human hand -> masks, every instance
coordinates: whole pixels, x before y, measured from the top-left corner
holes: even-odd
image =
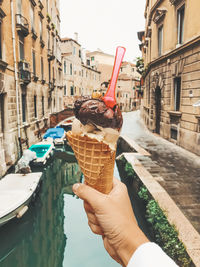
[[[73,186],[73,190],[76,195],[84,201],[84,206],[88,219],[88,223],[91,229],[95,234],[102,235],[103,240],[105,248],[112,258],[124,266],[128,265],[129,260],[136,249],[142,244],[148,242],[148,240],[138,226],[132,209],[126,186],[118,180],[114,178],[113,183],[113,188],[111,192],[107,195],[103,194],[92,188],[84,184],[76,184]]]

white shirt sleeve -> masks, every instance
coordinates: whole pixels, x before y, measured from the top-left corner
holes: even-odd
[[[128,267],[178,267],[178,265],[156,244],[152,242],[148,242],[143,244],[135,251],[130,260],[127,266]]]

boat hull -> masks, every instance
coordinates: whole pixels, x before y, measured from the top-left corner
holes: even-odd
[[[34,199],[37,192],[39,188],[40,183],[42,174],[42,171],[37,173],[30,173],[25,175],[19,174],[7,174],[4,178],[0,180],[0,227],[16,217],[20,218],[24,215],[31,203]]]

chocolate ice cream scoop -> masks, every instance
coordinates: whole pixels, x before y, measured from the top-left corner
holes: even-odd
[[[77,100],[74,105],[74,111],[75,117],[79,120],[80,120],[83,125],[90,124],[94,124],[98,126],[100,126],[104,128],[111,128],[120,130],[122,126],[123,120],[121,112],[117,104],[113,109],[106,106],[106,105],[103,100],[99,99],[93,99],[90,97],[84,97],[82,98]]]

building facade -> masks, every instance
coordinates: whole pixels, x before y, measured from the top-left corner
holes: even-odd
[[[91,52],[87,51],[86,54],[86,65],[101,72],[101,84],[110,80],[114,63],[115,56],[105,53],[99,49],[99,50]]]
[[[82,47],[78,42],[79,41],[71,38],[63,38],[61,44],[62,55],[63,69],[63,77],[64,95],[63,100],[64,98],[64,105],[67,109],[67,107],[72,108],[76,99],[81,96],[88,95],[92,95],[93,91],[99,91],[100,87],[100,81],[101,73],[94,68],[84,63],[84,57]]]
[[[120,109],[125,112],[131,111],[139,108],[140,104],[141,97],[140,90],[140,74],[137,72],[136,65],[130,62],[122,62],[117,83],[117,101],[120,105]]]
[[[140,46],[143,56],[145,68],[144,75],[144,97],[143,102],[142,115],[147,126],[151,131],[159,134],[163,137],[178,145],[199,155],[200,155],[200,22],[198,19],[198,11],[200,8],[200,0],[195,0],[191,1],[187,0],[147,0],[145,11],[145,31],[138,33],[139,38],[141,42]]]
[[[0,3],[0,156],[0,176],[2,176],[10,166],[16,162],[23,149],[27,148],[33,143],[40,139],[42,131],[48,127],[49,114],[56,111],[63,109],[62,97],[63,93],[62,82],[62,69],[60,43],[60,39],[59,35],[60,31],[59,0],[1,0]]]

